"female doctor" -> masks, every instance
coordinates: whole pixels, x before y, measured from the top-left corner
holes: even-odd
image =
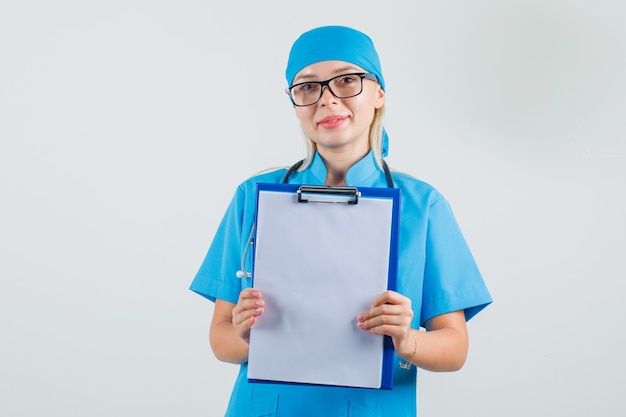
[[[287,91],[308,143],[308,155],[301,163],[289,170],[281,169],[252,177],[240,185],[220,225],[204,261],[189,288],[216,303],[210,329],[210,343],[218,360],[240,364],[240,370],[228,407],[226,416],[416,416],[416,368],[434,371],[452,371],[460,369],[465,362],[468,349],[467,321],[491,302],[490,295],[446,200],[433,187],[410,176],[390,171],[383,159],[387,152],[387,136],[382,124],[385,105],[385,84],[378,55],[371,39],[362,32],[343,26],[324,26],[305,32],[293,44],[286,69]],[[341,186],[396,187],[401,189],[398,277],[397,291],[387,291],[375,297],[369,309],[355,313],[357,325],[362,331],[391,336],[396,357],[393,389],[387,390],[289,384],[250,383],[247,379],[248,342],[250,330],[265,310],[263,293],[250,287],[250,279],[237,277],[253,225],[255,202],[255,184],[259,182]]]

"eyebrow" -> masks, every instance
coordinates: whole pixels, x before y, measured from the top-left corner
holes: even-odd
[[[309,73],[307,74],[303,74],[296,77],[293,82],[294,84],[303,80],[318,79],[320,79],[318,75],[314,73]],[[330,73],[336,75],[337,75],[350,70],[351,71],[362,71],[353,66],[346,66],[335,69]]]

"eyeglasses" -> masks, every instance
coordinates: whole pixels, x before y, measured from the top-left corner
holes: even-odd
[[[353,97],[359,95],[363,90],[363,79],[369,79],[377,82],[377,78],[374,74],[368,73],[352,73],[339,75],[325,81],[310,81],[299,83],[287,88],[286,92],[295,106],[308,106],[316,104],[322,96],[323,92],[323,87],[327,86],[329,90],[336,98],[343,99]]]

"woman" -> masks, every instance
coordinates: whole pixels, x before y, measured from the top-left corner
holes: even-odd
[[[339,26],[327,26],[314,29],[301,35],[292,46],[286,72],[289,96],[308,142],[308,157],[288,171],[281,169],[250,178],[239,186],[203,263],[191,286],[192,290],[216,302],[210,330],[210,342],[215,355],[220,360],[240,364],[240,371],[227,411],[227,416],[416,416],[416,367],[436,371],[452,371],[460,369],[466,358],[468,347],[467,321],[491,302],[491,298],[447,202],[434,188],[407,175],[389,171],[383,159],[387,149],[387,136],[382,126],[385,100],[385,84],[378,56],[371,39],[357,30]],[[236,277],[252,225],[255,206],[255,184],[260,182],[373,187],[396,187],[402,190],[397,291],[387,291],[374,298],[370,309],[356,313],[358,327],[364,331],[390,336],[396,356],[393,389],[385,390],[288,384],[251,383],[247,381],[248,334],[265,308],[263,293],[251,288],[249,279]]]

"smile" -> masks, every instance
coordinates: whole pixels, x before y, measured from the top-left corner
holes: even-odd
[[[338,116],[334,115],[332,116],[328,116],[320,120],[318,123],[319,126],[329,129],[337,127],[349,118],[346,116]]]

